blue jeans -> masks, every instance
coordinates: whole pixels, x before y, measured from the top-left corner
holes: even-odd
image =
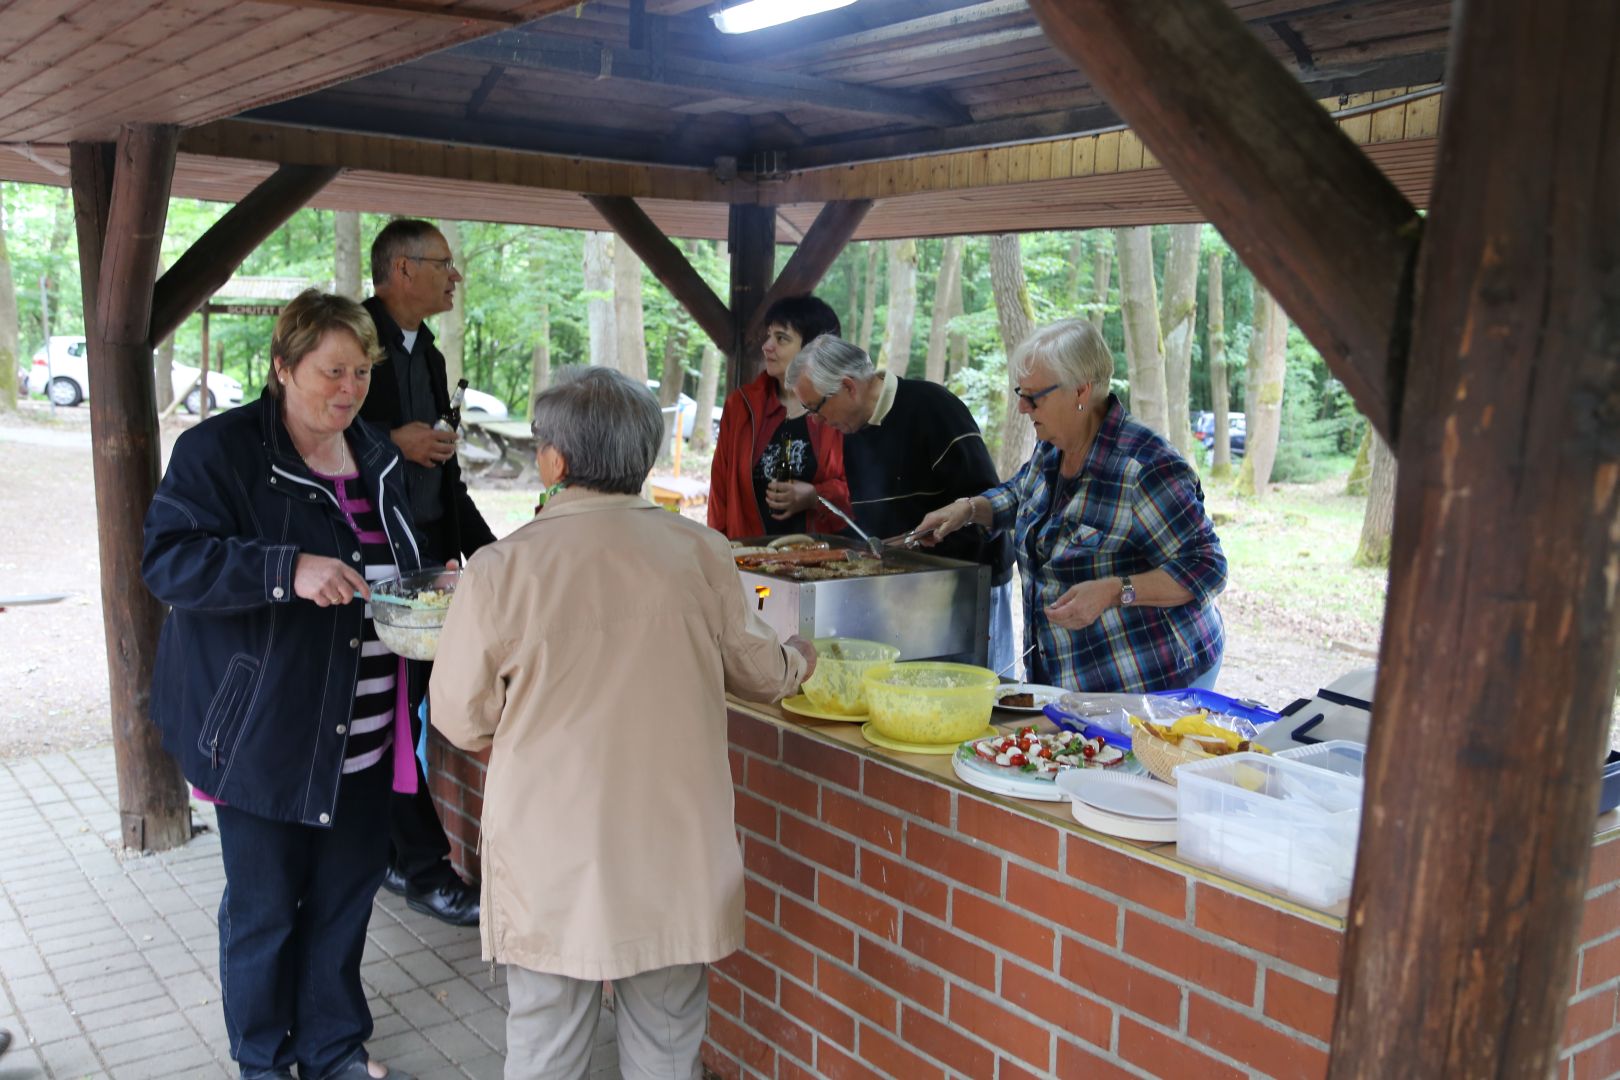
[[[275,821],[223,805],[216,808],[226,880],[219,911],[220,971],[226,1027],[232,1056],[246,1080],[299,1066],[299,1076],[320,1080],[363,1053],[373,1026],[359,972],[372,902],[383,876],[387,852],[391,757],[379,764],[342,778],[330,829]]]
[[[1222,665],[1222,656],[1217,656],[1211,666],[1202,674],[1188,684],[1188,688],[1199,688],[1213,690]]]
[[[999,586],[991,585],[990,594],[988,667],[992,670],[1014,681],[1018,681],[1019,673],[1013,669],[1016,657],[1016,644],[1013,637],[1012,606],[1013,581],[1010,577],[1007,582]]]

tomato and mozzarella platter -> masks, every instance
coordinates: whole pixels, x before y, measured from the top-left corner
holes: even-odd
[[[1107,744],[1103,738],[1086,738],[1080,734],[1067,732],[1039,733],[1032,727],[1024,727],[1014,734],[980,739],[971,744],[976,756],[994,765],[1043,776],[1055,774],[1062,769],[1087,766],[1108,767],[1120,764],[1126,758],[1123,750]]]

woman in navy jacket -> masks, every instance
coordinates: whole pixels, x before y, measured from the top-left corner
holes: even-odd
[[[401,475],[401,459],[385,432],[355,420],[380,351],[371,318],[357,303],[310,290],[291,302],[278,318],[272,341],[272,381],[258,402],[214,417],[181,436],[146,518],[143,578],[156,597],[171,607],[159,643],[152,701],[153,718],[199,797],[215,802],[227,881],[219,912],[223,1001],[231,1052],[244,1078],[300,1076],[320,1080],[394,1076],[365,1054],[372,1024],[359,975],[366,923],[385,866],[389,791],[416,783],[404,712],[406,665],[378,643],[368,612],[369,582],[422,567]]]

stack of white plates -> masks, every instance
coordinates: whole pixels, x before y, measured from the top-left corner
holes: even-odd
[[[1071,811],[1077,822],[1100,833],[1147,842],[1174,842],[1177,837],[1177,792],[1171,786],[1145,776],[1090,769],[1073,769],[1060,774],[1055,781],[1056,787],[1072,799]]]

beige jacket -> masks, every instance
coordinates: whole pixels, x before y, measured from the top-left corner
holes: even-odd
[[[806,662],[748,608],[726,538],[641,499],[573,489],[555,496],[538,518],[470,559],[443,629],[430,689],[432,723],[452,742],[468,751],[491,747],[482,814],[482,937],[484,958],[581,979],[612,979],[677,964],[718,960],[741,946],[744,926],[743,872],[735,834],[724,693],[767,702],[795,692]]]

